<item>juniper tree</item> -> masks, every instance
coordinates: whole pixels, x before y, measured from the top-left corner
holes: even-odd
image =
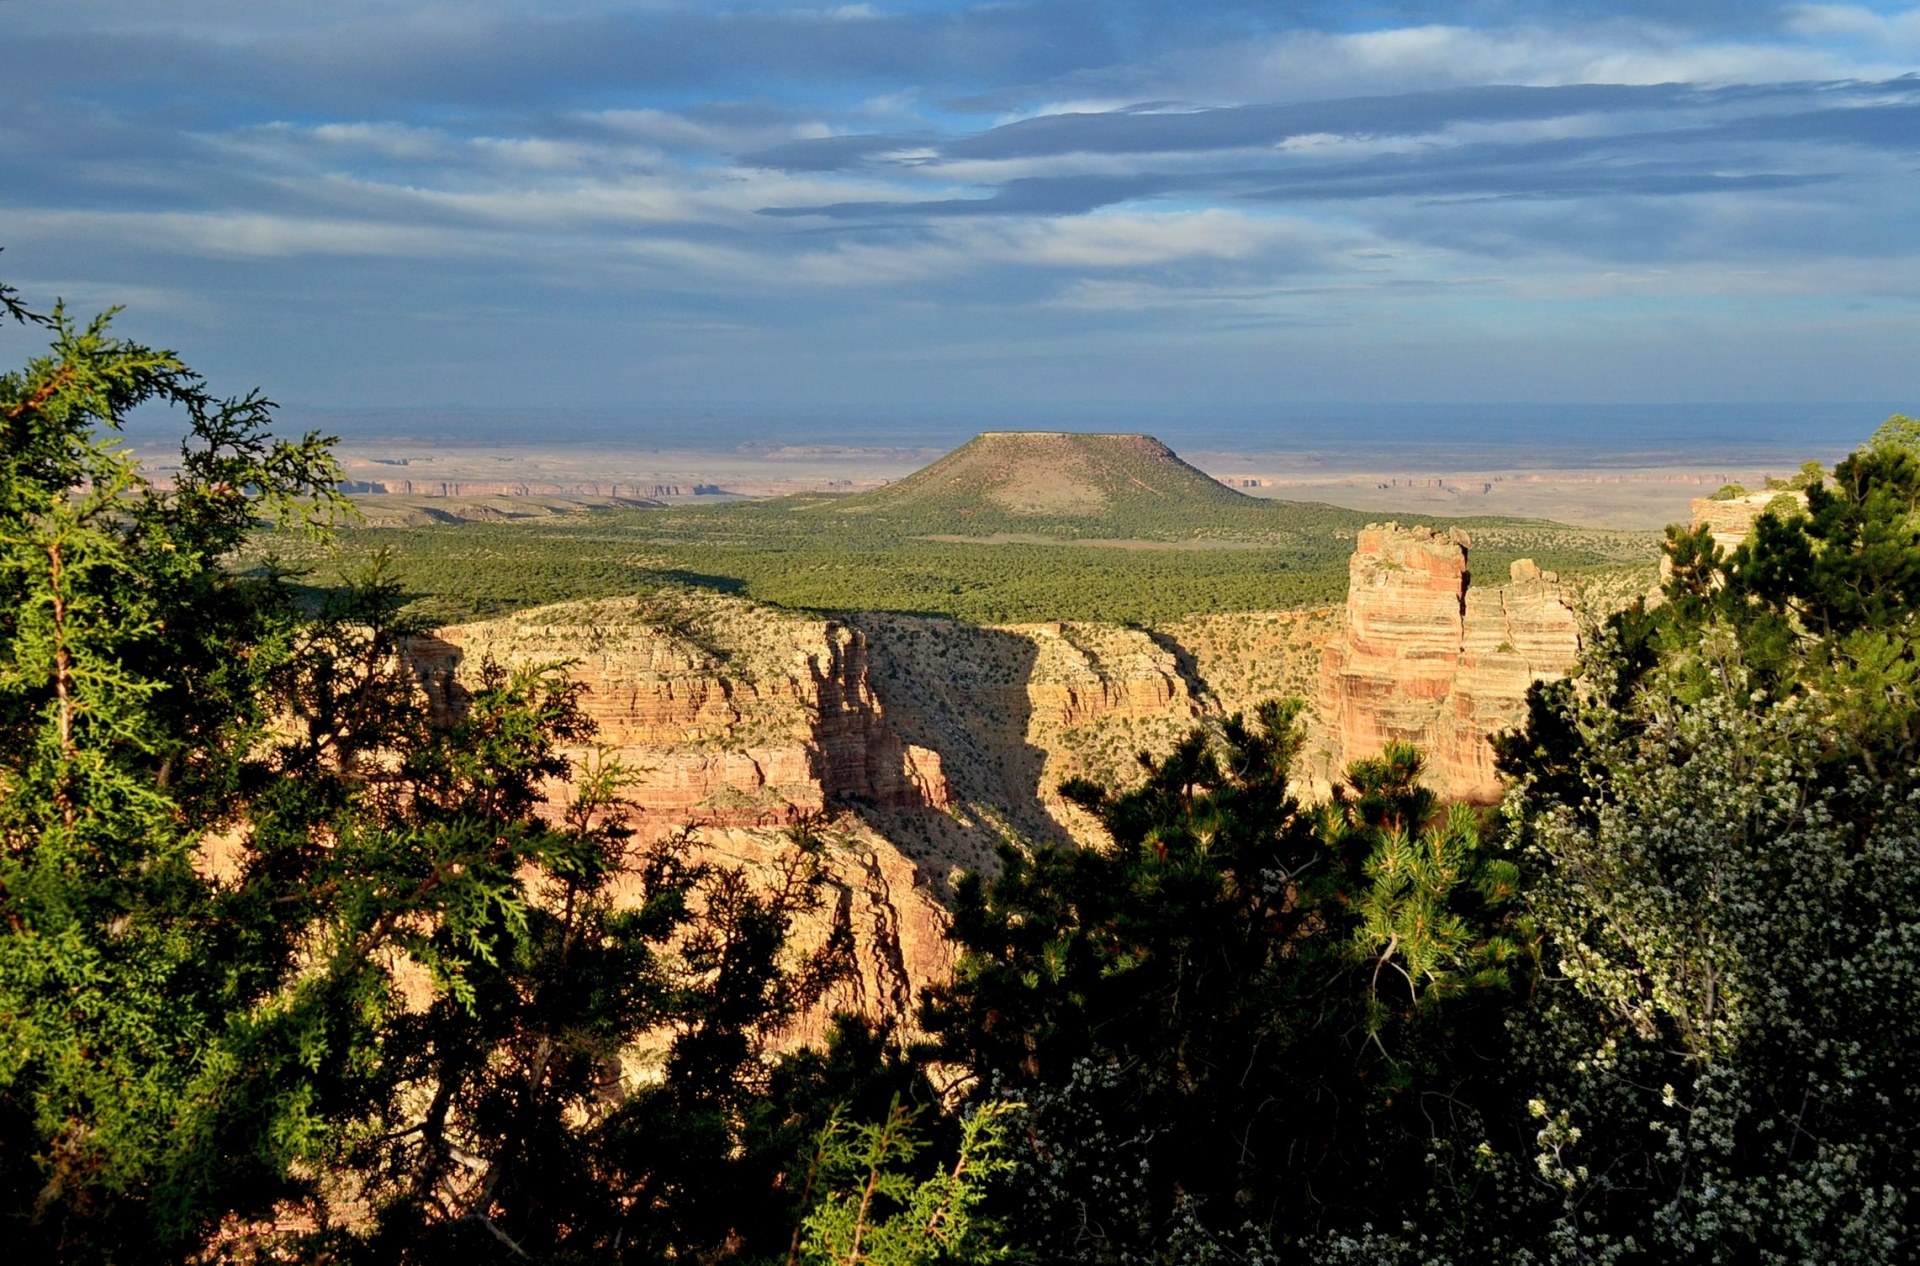
[[[1076,781],[1061,790],[1100,817],[1111,843],[1004,851],[998,878],[964,880],[957,895],[953,936],[961,951],[952,983],[929,990],[925,1019],[942,1057],[970,1066],[986,1090],[1026,1101],[1005,1196],[1010,1227],[1046,1259],[1101,1262],[1265,1259],[1329,1228],[1401,1220],[1426,1202],[1437,1123],[1476,1114],[1481,1055],[1499,1050],[1506,982],[1496,969],[1506,891],[1483,895],[1475,885],[1486,873],[1469,822],[1430,822],[1436,806],[1410,749],[1355,768],[1342,799],[1322,813],[1300,806],[1287,777],[1301,741],[1294,708],[1270,703],[1250,722],[1237,717],[1190,735],[1162,760],[1143,756],[1141,784],[1125,791]],[[1420,974],[1416,1000],[1374,988],[1379,969]],[[1439,1010],[1417,1001],[1470,993]]]
[[[177,1261],[246,1250],[370,1260],[436,1260],[444,1254],[648,1260],[745,1243],[783,1247],[799,1211],[780,1174],[837,1097],[863,1107],[905,1067],[852,1028],[828,1056],[774,1061],[767,1039],[833,977],[844,936],[798,970],[786,942],[792,920],[820,898],[822,844],[800,839],[784,886],[765,892],[731,869],[697,863],[676,840],[638,848],[624,825],[618,765],[579,757],[593,729],[560,665],[475,668],[435,710],[421,688],[403,586],[381,568],[319,598],[272,565],[239,571],[234,552],[264,522],[322,533],[343,508],[327,440],[275,441],[265,397],[215,398],[177,356],[114,337],[109,320],[35,314],[0,287],[5,316],[47,335],[50,351],[0,379],[0,1214],[16,1252],[78,1262]],[[188,433],[176,478],[150,481],[115,438],[130,410],[161,405],[178,410]],[[665,1047],[665,1079],[635,1079],[622,1062],[643,1038]]]

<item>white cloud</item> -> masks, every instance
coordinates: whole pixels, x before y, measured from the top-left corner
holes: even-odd
[[[1200,260],[1244,260],[1281,248],[1318,252],[1328,249],[1339,236],[1306,219],[1256,216],[1220,208],[1195,211],[1147,212],[1112,212],[1089,216],[1019,223],[1005,229],[1006,260],[1067,269],[1137,268]]]
[[[104,239],[123,246],[166,249],[211,258],[251,258],[309,256],[355,256],[433,258],[472,253],[484,245],[475,234],[452,233],[442,228],[355,220],[236,212],[66,211],[30,211],[11,214],[9,224],[19,239],[37,236]]]
[[[1816,38],[1836,38],[1857,40],[1891,52],[1910,55],[1920,51],[1920,7],[1886,15],[1858,5],[1805,5],[1793,10],[1787,28],[1796,34]]]
[[[907,286],[1010,273],[1061,279],[1056,284],[1071,286],[1074,275],[1104,276],[1146,270],[1228,270],[1264,278],[1349,269],[1344,254],[1367,240],[1363,233],[1300,217],[1262,216],[1220,209],[1143,212],[1125,211],[1058,219],[960,220],[882,240],[844,238],[800,253],[783,262],[737,260],[751,272],[769,272],[769,284],[847,288]]]
[[[1101,109],[1147,99],[1173,99],[1214,104],[1323,99],[1497,83],[1542,86],[1586,83],[1715,85],[1808,80],[1893,78],[1912,66],[1802,39],[1698,39],[1680,28],[1651,23],[1616,21],[1585,25],[1478,28],[1438,23],[1356,33],[1298,30],[1264,38],[1179,52],[1149,63],[1077,76],[1088,92],[1065,100],[1054,98],[1014,118],[1078,108]],[[1912,13],[1888,21],[1888,31],[1905,32]]]

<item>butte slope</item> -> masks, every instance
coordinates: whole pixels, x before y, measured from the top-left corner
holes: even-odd
[[[1297,524],[1280,522],[1279,506],[1231,490],[1180,459],[1169,447],[1148,435],[1050,432],[986,432],[929,466],[883,488],[832,502],[831,512],[934,537],[1095,540],[1191,541],[1198,537],[1260,537]],[[1292,509],[1342,522],[1359,516],[1329,507],[1299,506]]]

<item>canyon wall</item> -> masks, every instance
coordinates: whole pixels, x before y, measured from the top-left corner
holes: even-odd
[[[1444,533],[1390,523],[1366,527],[1356,538],[1344,622],[1323,652],[1317,734],[1309,756],[1315,785],[1330,784],[1349,761],[1378,755],[1389,741],[1413,742],[1426,755],[1428,784],[1445,797],[1488,803],[1501,794],[1489,737],[1520,722],[1531,682],[1561,676],[1572,666],[1581,645],[1575,612],[1552,573],[1543,573],[1528,560],[1513,562],[1507,585],[1473,587],[1468,566],[1470,539],[1460,528]]]
[[[939,817],[951,799],[938,753],[901,740],[869,686],[865,635],[841,624],[709,596],[666,594],[647,598],[561,604],[494,621],[447,628],[414,642],[410,656],[432,706],[443,715],[457,710],[488,660],[510,668],[566,660],[568,677],[584,687],[581,704],[597,724],[596,744],[631,770],[632,821],[643,841],[686,830],[699,857],[742,869],[772,886],[791,847],[788,829],[806,819],[825,843],[828,881],[824,906],[797,921],[794,949],[809,953],[842,924],[855,935],[854,972],[798,1022],[791,1040],[813,1040],[836,1009],[908,1024],[918,984],[944,975],[949,965],[943,906],[916,863],[859,816],[866,810]]]
[[[1061,781],[1077,776],[1124,781],[1139,750],[1165,751],[1204,711],[1197,686],[1176,648],[1151,631],[1088,622],[981,628],[939,618],[871,614],[858,617],[872,651],[874,690],[884,700],[889,720],[910,743],[938,750],[953,798],[948,813],[936,821],[925,815],[894,815],[887,824],[929,866],[944,874],[957,867],[993,869],[995,845],[1006,839],[1090,842],[1098,836],[1095,824],[1056,793]]]
[[[948,792],[937,753],[900,742],[868,686],[865,637],[841,624],[718,600],[673,595],[667,598],[604,600],[541,608],[501,620],[448,628],[416,643],[412,656],[435,708],[454,708],[478,665],[489,658],[507,667],[566,659],[568,677],[585,687],[581,705],[598,726],[597,742],[635,773],[631,792],[644,828],[656,834],[691,822],[728,827],[784,826],[847,802],[920,809],[944,809]]]
[[[1123,786],[1137,778],[1139,753],[1163,754],[1195,725],[1278,696],[1313,699],[1302,790],[1324,796],[1349,760],[1377,754],[1390,738],[1416,742],[1429,756],[1429,781],[1445,796],[1488,801],[1499,793],[1487,737],[1518,722],[1529,683],[1566,671],[1579,647],[1573,612],[1553,577],[1522,561],[1501,587],[1470,586],[1465,536],[1385,525],[1359,534],[1345,608],[1196,617],[1158,631],[1084,622],[984,628],[937,618],[879,613],[823,619],[702,592],[570,603],[442,630],[415,643],[410,657],[434,709],[457,712],[488,660],[509,667],[563,661],[598,729],[596,744],[632,771],[633,823],[644,839],[686,830],[698,854],[776,883],[793,826],[803,821],[827,844],[827,902],[796,927],[796,950],[811,950],[842,925],[853,933],[856,971],[796,1026],[792,1040],[816,1039],[827,1015],[840,1008],[910,1026],[918,987],[950,969],[943,901],[959,869],[994,869],[997,845],[1009,841],[1099,842],[1099,826],[1056,790],[1074,776]]]
[[[686,829],[700,855],[776,882],[790,827],[804,819],[828,845],[830,901],[795,931],[800,951],[821,944],[839,922],[853,932],[857,972],[797,1026],[796,1038],[810,1037],[835,1008],[908,1024],[917,987],[948,970],[943,901],[959,869],[994,869],[998,844],[1014,840],[1092,843],[1101,836],[1096,822],[1058,795],[1058,784],[1078,775],[1121,784],[1136,776],[1138,752],[1163,753],[1205,715],[1255,703],[1254,692],[1297,694],[1331,613],[1204,617],[1166,633],[1087,622],[984,628],[936,618],[865,614],[838,619],[811,617],[712,594],[667,593],[639,598],[561,604],[438,631],[415,642],[410,656],[432,706],[444,715],[458,710],[487,660],[509,667],[564,661],[598,730],[596,744],[633,771],[633,822],[646,839]]]

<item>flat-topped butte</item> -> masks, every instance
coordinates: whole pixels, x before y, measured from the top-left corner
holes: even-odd
[[[1162,442],[1146,434],[989,431],[919,471],[881,489],[836,500],[835,512],[911,523],[927,532],[964,532],[972,536],[1004,531],[1086,537],[1165,539],[1210,528],[1254,530],[1274,519],[1274,507],[1228,488],[1187,463]],[[1327,507],[1314,507],[1342,519],[1359,516]]]

